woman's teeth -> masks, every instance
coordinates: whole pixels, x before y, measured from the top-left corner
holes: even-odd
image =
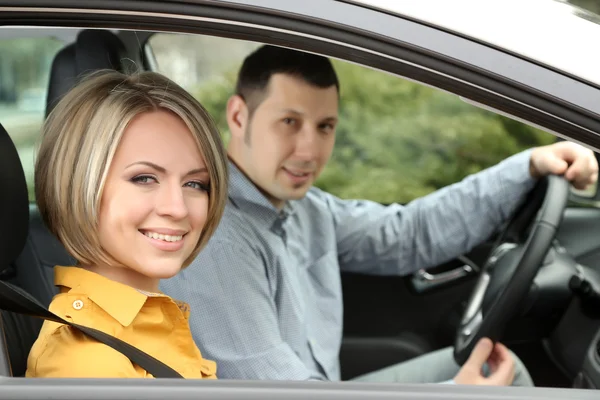
[[[151,238],[168,242],[174,242],[181,241],[183,237],[183,235],[176,235],[178,236],[161,234],[154,232],[144,232],[144,235]]]

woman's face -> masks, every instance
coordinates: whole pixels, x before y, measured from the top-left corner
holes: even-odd
[[[206,221],[209,203],[208,188],[210,184],[208,171],[195,141],[185,123],[176,115],[168,111],[161,110],[140,114],[132,120],[125,131],[110,167],[101,200],[99,219],[99,238],[102,246],[121,266],[93,266],[99,272],[113,279],[140,289],[157,291],[159,279],[168,278],[177,274],[196,246]]]

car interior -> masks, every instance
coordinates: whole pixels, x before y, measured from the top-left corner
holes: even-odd
[[[600,388],[600,263],[600,208],[571,205],[566,211],[552,249],[542,266],[526,302],[507,328],[503,340],[521,357],[539,386]],[[343,379],[349,379],[369,371],[403,361],[452,344],[467,300],[476,283],[477,272],[490,254],[494,243],[490,240],[467,254],[429,271],[406,277],[382,277],[343,273],[344,309],[344,340],[340,356]],[[27,201],[27,188],[21,162],[8,134],[2,127],[0,131],[0,200],[1,224],[0,279],[15,284],[47,305],[57,291],[53,283],[53,266],[58,265],[72,265],[74,261],[58,241],[46,228],[34,204]],[[143,59],[143,54],[132,54],[119,35],[111,31],[98,29],[85,29],[78,33],[75,42],[67,45],[58,52],[52,62],[45,109],[46,116],[60,97],[72,87],[83,74],[106,68],[126,71],[133,67],[133,60]],[[2,324],[4,343],[0,348],[0,375],[23,377],[26,369],[27,356],[42,324],[41,319],[2,310]]]
[[[53,266],[58,265],[72,265],[74,261],[58,241],[46,228],[34,205],[30,205],[28,212],[28,222],[25,228],[27,233],[25,240],[11,243],[8,248],[12,251],[21,248],[20,254],[12,260],[3,260],[2,270],[3,278],[30,293],[47,306],[57,291],[53,281]],[[83,73],[108,68],[123,71],[124,67],[121,61],[125,54],[122,42],[111,32],[102,30],[85,30],[79,34],[76,42],[65,47],[57,53],[52,63],[46,106],[46,116],[50,111],[57,100],[72,87]],[[24,376],[26,368],[27,356],[31,347],[36,339],[43,320],[9,312],[3,312],[3,316],[6,344],[4,357],[10,360],[11,376]],[[21,172],[22,180],[21,185],[25,185],[22,169],[18,156],[14,157],[14,146],[2,146],[2,160],[13,160],[4,170],[9,174],[3,179],[12,179]],[[15,239],[13,232],[14,226],[22,226],[24,222],[20,215],[7,213],[14,222],[10,224],[3,224],[3,229],[10,228],[10,232],[4,231],[1,237]],[[17,199],[6,199],[10,209],[16,210],[20,205],[14,202],[25,200],[21,197]],[[23,191],[12,190],[7,193],[18,193]],[[5,133],[5,140],[11,140]]]

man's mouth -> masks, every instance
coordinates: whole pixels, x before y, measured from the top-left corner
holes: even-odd
[[[307,177],[312,173],[310,172],[306,172],[298,170],[294,170],[288,169],[284,167],[284,170],[294,177],[303,178],[303,177]]]

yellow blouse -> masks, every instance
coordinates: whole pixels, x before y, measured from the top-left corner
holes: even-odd
[[[68,321],[85,326],[94,328],[116,337],[136,347],[168,365],[186,378],[216,379],[216,363],[203,358],[193,340],[189,326],[189,307],[186,303],[178,302],[163,294],[148,294],[81,268],[56,266],[55,271],[55,283],[60,289],[60,293],[55,296],[49,307],[50,311]],[[98,378],[107,377],[152,378],[151,374],[134,364],[125,356],[110,347],[91,338],[72,327],[51,321],[44,321],[40,334],[33,346],[28,358],[26,377],[77,377]]]

